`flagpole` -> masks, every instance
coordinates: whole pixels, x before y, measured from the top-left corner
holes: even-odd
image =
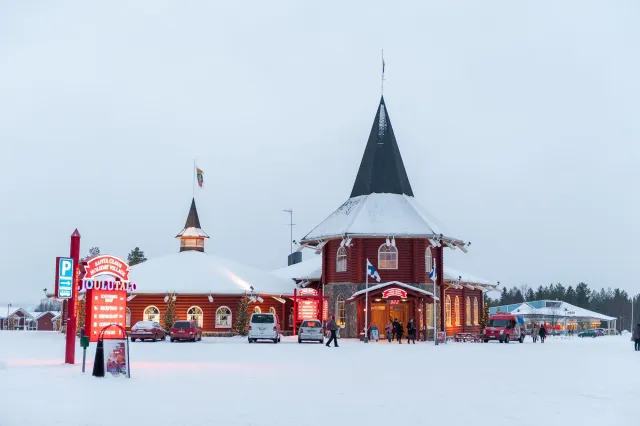
[[[193,198],[195,198],[195,192],[196,174],[196,161],[194,158],[193,169],[192,171],[193,175],[192,194]]]
[[[433,323],[434,337],[434,341],[436,346],[438,345],[437,334],[437,316],[436,293],[436,284],[437,276],[436,263],[434,259],[433,266],[435,272],[432,279],[433,283]],[[440,303],[443,303],[442,299]]]
[[[368,258],[365,267],[365,292],[366,290],[365,297],[365,322],[364,339],[364,343],[368,343],[368,288],[368,278],[369,274],[368,265]]]
[[[383,95],[384,87],[384,61],[383,48],[381,51],[382,65],[381,84],[381,95]]]

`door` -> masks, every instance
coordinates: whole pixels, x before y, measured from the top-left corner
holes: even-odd
[[[371,327],[377,327],[379,334],[380,339],[385,336],[385,327],[388,320],[387,312],[387,308],[386,304],[376,305],[374,303],[371,307],[372,312],[371,315]]]
[[[403,326],[406,334],[406,326],[408,322],[408,304],[402,303],[398,305],[390,305],[390,318],[393,320],[397,319]]]

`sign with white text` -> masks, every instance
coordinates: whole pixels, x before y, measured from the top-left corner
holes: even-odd
[[[55,290],[56,297],[62,299],[68,299],[72,298],[74,271],[74,261],[70,258],[59,257],[57,259],[57,273]]]

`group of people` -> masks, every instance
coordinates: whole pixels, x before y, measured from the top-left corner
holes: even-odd
[[[400,345],[402,342],[402,338],[404,334],[404,328],[402,323],[396,318],[392,321],[389,321],[385,328],[385,333],[389,343],[396,339]],[[415,345],[416,335],[416,328],[414,320],[410,318],[410,320],[407,324],[407,345],[412,341]]]
[[[540,339],[541,343],[544,343],[547,335],[547,331],[544,325],[542,325],[534,324],[534,325],[531,331],[531,336],[534,344],[538,341],[538,337]]]

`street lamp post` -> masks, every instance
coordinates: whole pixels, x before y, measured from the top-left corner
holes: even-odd
[[[10,303],[8,303],[7,308],[6,326],[7,331],[9,327],[9,315],[10,309],[12,306],[12,304]]]

